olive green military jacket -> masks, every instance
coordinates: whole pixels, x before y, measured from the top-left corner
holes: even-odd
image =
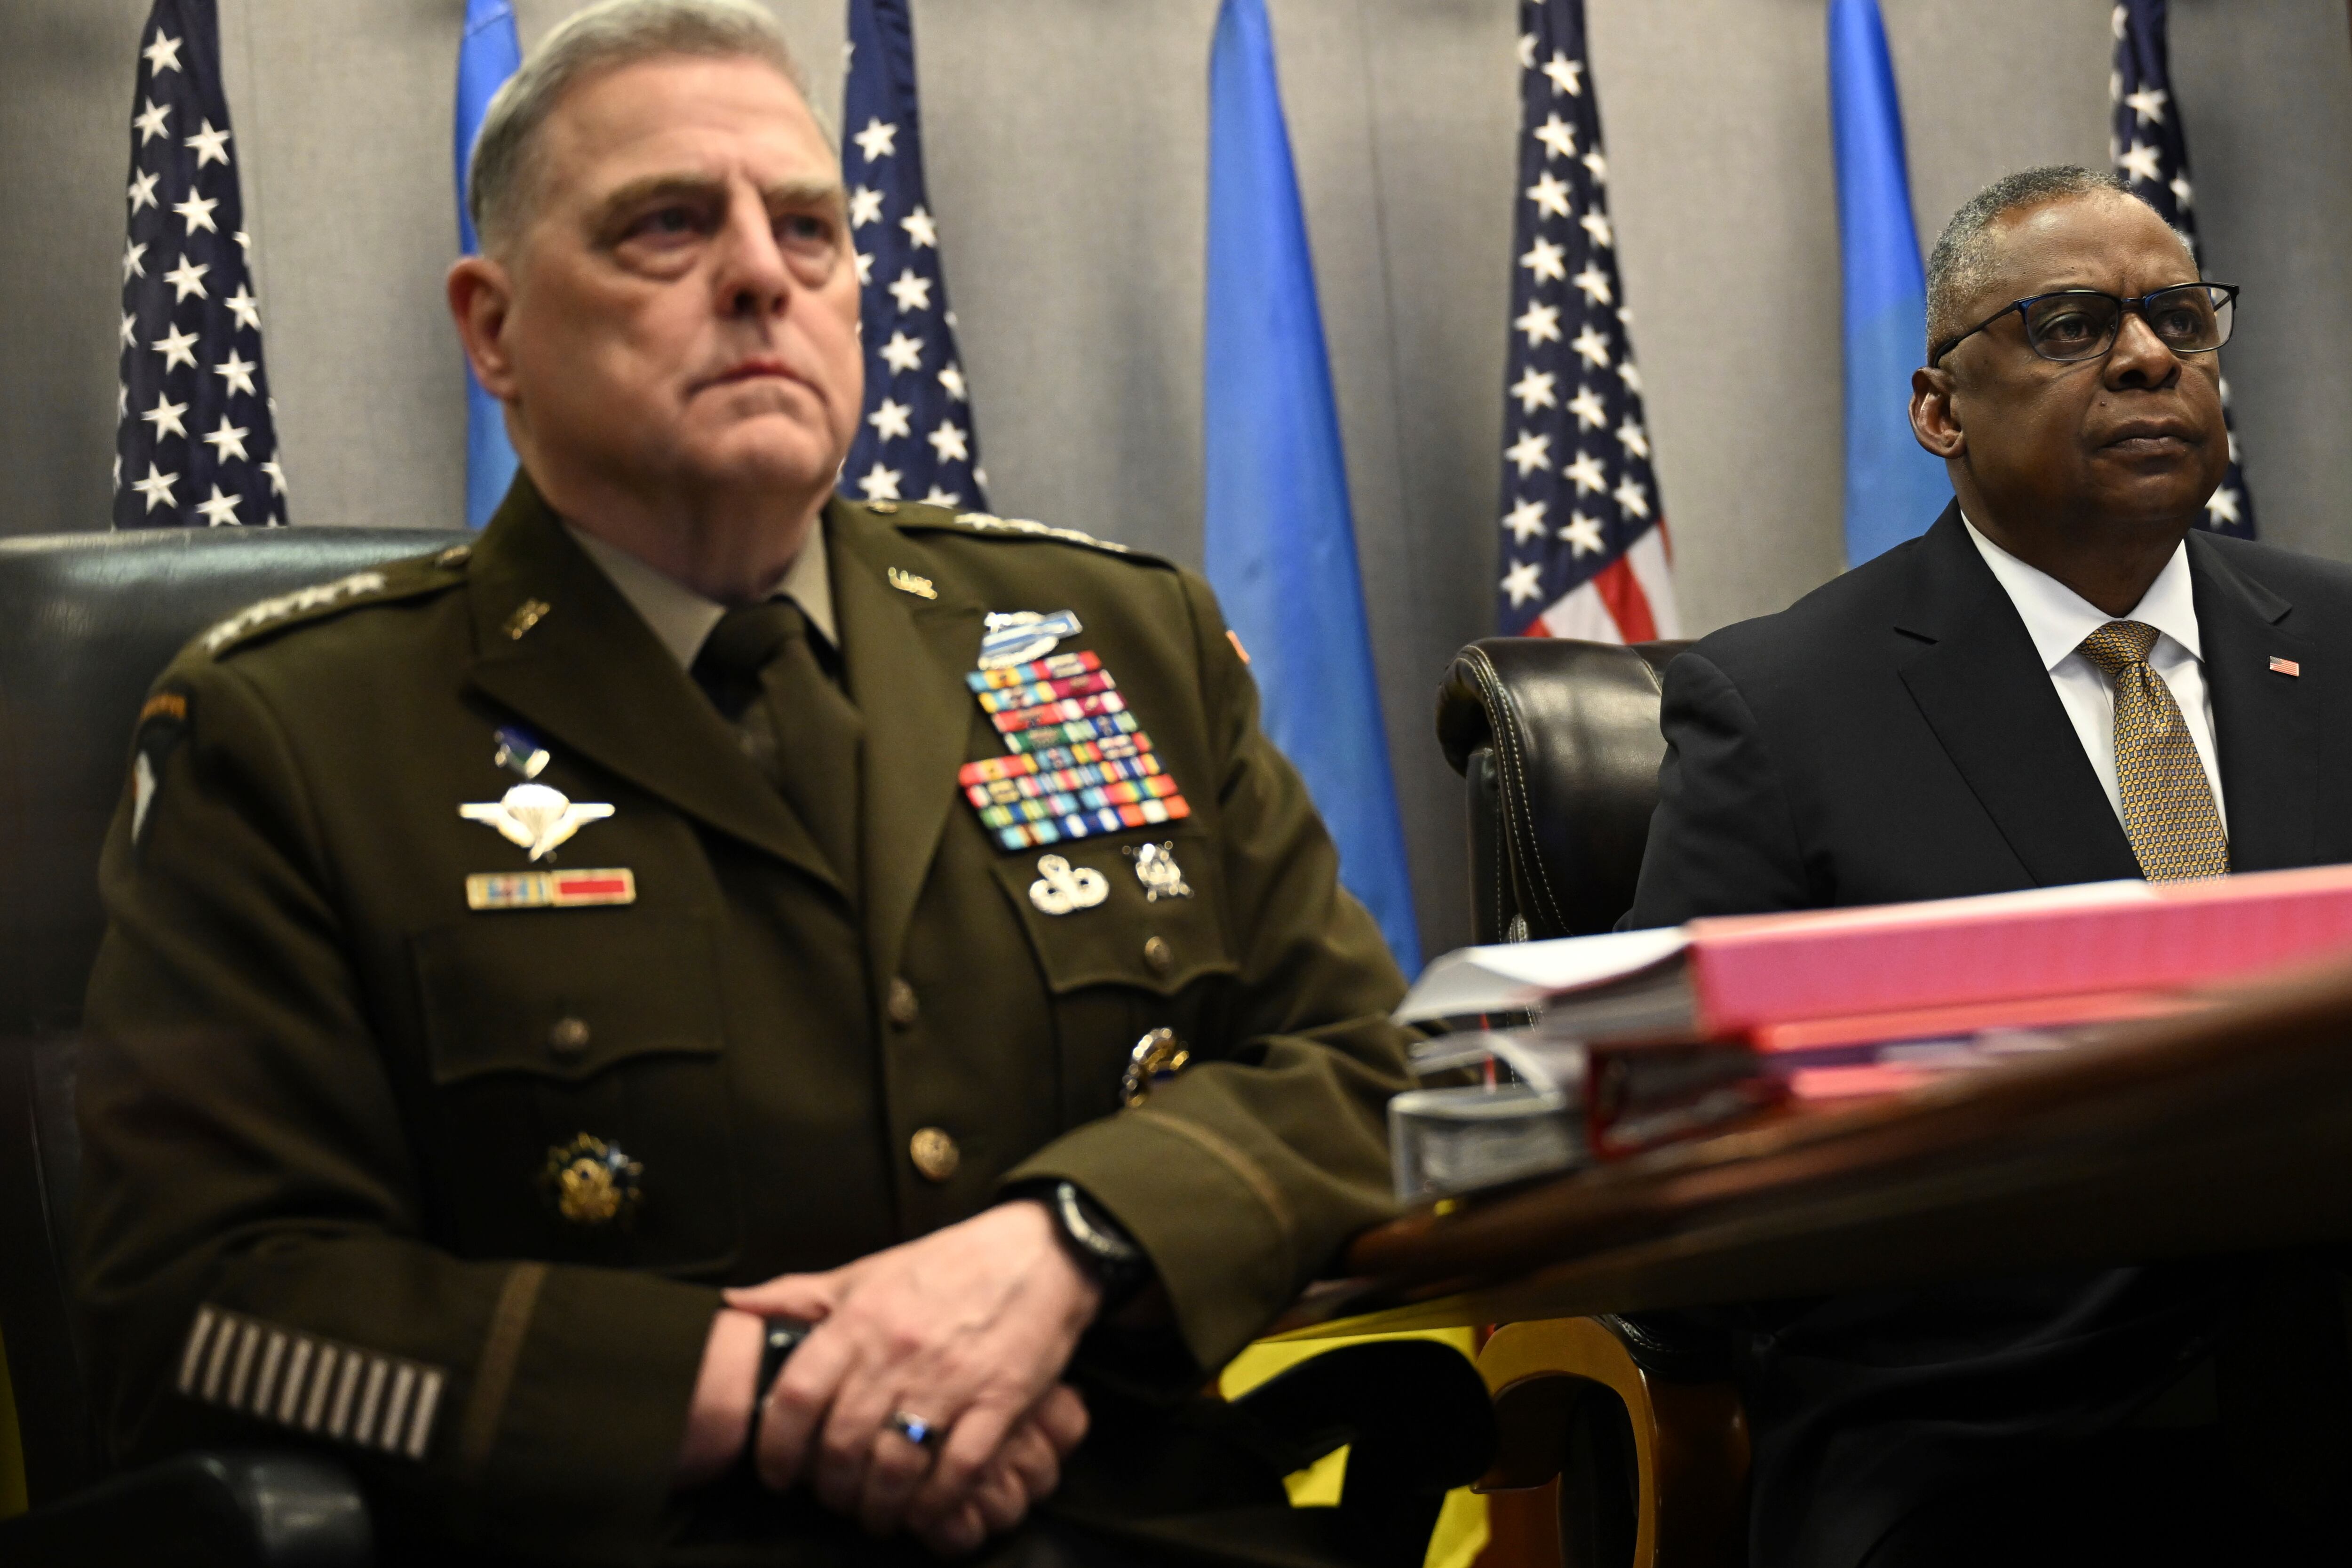
[[[1148,1251],[1197,1365],[1221,1364],[1388,1205],[1381,1108],[1402,1079],[1398,975],[1367,913],[1338,887],[1336,857],[1298,777],[1257,730],[1255,688],[1203,582],[1165,563],[1065,532],[923,507],[829,504],[824,518],[847,689],[863,720],[859,885],[845,888],[726,723],[524,479],[478,543],[257,606],[192,642],[154,688],[101,869],[110,926],[91,981],[79,1091],[87,1163],[79,1274],[106,1426],[121,1455],[304,1432],[339,1446],[402,1518],[499,1552],[585,1562],[644,1558],[665,1525],[673,1461],[719,1287],[834,1266],[973,1214],[1008,1180],[1066,1175],[1094,1194]],[[1108,889],[1091,909],[1032,895],[1041,854],[999,849],[958,786],[961,764],[1006,751],[967,685],[990,611],[1069,610],[1085,627],[1058,651],[1096,651],[1192,808],[1181,821],[1052,847]],[[536,780],[577,805],[609,805],[544,860],[459,808],[494,805],[518,779],[496,760],[498,727],[521,726],[551,758]],[[1194,1065],[1125,1110],[1120,1078],[1138,1037],[1164,1026],[1189,1046]],[[516,908],[550,868],[630,872],[633,902]],[[1168,843],[1188,893],[1151,898],[1131,850]],[[470,908],[467,879],[495,874],[509,907]]]

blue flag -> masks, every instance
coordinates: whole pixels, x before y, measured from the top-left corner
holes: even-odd
[[[112,519],[116,528],[255,526],[286,522],[284,477],[277,457],[272,404],[263,361],[260,316],[247,261],[236,149],[222,87],[215,0],[155,0],[142,38],[133,107],[119,342],[118,432]]]
[[[1307,234],[1280,99],[1264,0],[1223,0],[1213,48],[1205,342],[1206,568],[1230,622],[1254,656],[1267,733],[1299,769],[1338,846],[1342,880],[1378,920],[1401,966],[1410,974],[1421,964],[1418,931],[1367,628],[1340,436]]]
[[[520,68],[520,51],[510,0],[467,0],[457,70],[455,128],[456,182],[461,252],[473,255],[479,247],[467,205],[467,175],[470,155],[483,118],[496,91]],[[514,477],[518,463],[506,432],[502,405],[479,385],[468,366],[466,370],[468,407],[467,515],[468,525],[478,530],[489,520]]]
[[[1856,565],[1927,530],[1948,502],[1952,492],[1941,461],[1917,446],[1908,418],[1911,374],[1924,362],[1925,281],[1909,192],[1900,102],[1876,0],[1831,0],[1828,11],[1829,51],[1843,287],[1845,479],[1844,524],[1847,563]]]
[[[908,500],[973,510],[985,509],[984,475],[940,259],[938,226],[927,205],[911,21],[907,0],[849,0],[846,31],[850,51],[845,95],[843,164],[861,287],[861,329],[866,381],[864,416],[841,474],[840,489],[871,500]]]

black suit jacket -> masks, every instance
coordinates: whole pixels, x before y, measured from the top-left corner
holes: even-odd
[[[1924,535],[1837,579],[1781,613],[1724,628],[1675,659],[1664,675],[1662,792],[1628,925],[1664,925],[1704,916],[1929,899],[2138,876],[2132,852],[2015,608],[1968,536],[1954,506]],[[2173,1268],[2048,1276],[1747,1309],[1727,1315],[1737,1333],[1757,1443],[1751,1544],[1759,1568],[1855,1563],[1895,1521],[1931,1497],[2020,1464],[2063,1463],[2066,1446],[2125,1423],[2208,1345],[2229,1300],[2229,1280],[2210,1268]],[[2257,544],[2193,532],[2187,542],[2235,870],[2257,870],[2352,859],[2352,775],[2345,716],[2352,684],[2352,570]],[[2273,657],[2295,662],[2299,676],[2273,672]]]

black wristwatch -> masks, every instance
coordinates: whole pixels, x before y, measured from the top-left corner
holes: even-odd
[[[814,1325],[801,1320],[777,1317],[764,1319],[761,1357],[755,1375],[752,1409],[744,1452],[748,1457],[756,1450],[761,1419],[766,1399],[790,1354],[807,1338]]]
[[[1127,1302],[1152,1276],[1150,1259],[1123,1228],[1074,1183],[1059,1178],[1022,1184],[1004,1192],[1007,1198],[1034,1198],[1045,1205],[1066,1247],[1103,1292],[1102,1312],[1108,1313]]]

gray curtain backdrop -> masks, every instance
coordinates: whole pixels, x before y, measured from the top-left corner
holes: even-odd
[[[1097,531],[1198,563],[1206,65],[1215,0],[916,0],[928,161],[995,510]],[[1452,651],[1490,630],[1517,107],[1514,0],[1270,0],[1339,398],[1380,675],[1429,951],[1467,937],[1460,791],[1431,738],[1432,694]],[[1686,623],[1700,630],[1780,607],[1842,567],[1837,258],[1822,0],[1587,0],[1617,226]],[[461,363],[443,315],[440,279],[455,246],[450,110],[462,0],[221,0],[225,63],[294,519],[300,524],[448,526],[463,513]],[[2247,288],[2229,369],[2249,471],[2272,542],[2352,560],[2347,411],[2352,408],[2352,41],[2339,0],[2174,0],[2173,47],[2211,275]],[[144,0],[5,0],[0,32],[0,532],[97,529],[107,520],[128,111]],[[1882,0],[1905,101],[1916,216],[1927,239],[1969,192],[2008,168],[2106,157],[2108,0]],[[828,99],[838,100],[842,0],[772,0]],[[518,0],[527,47],[572,0]]]

